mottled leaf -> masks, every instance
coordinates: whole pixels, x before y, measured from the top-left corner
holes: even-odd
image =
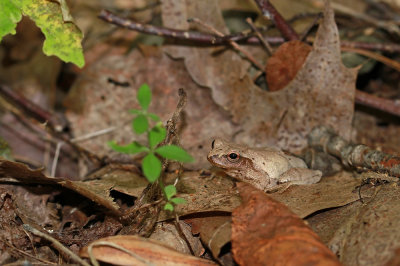
[[[66,62],[72,62],[81,68],[84,64],[83,52],[81,44],[82,38],[82,34],[78,27],[74,23],[64,22],[60,4],[56,2],[45,0],[13,0],[14,5],[20,9],[24,15],[26,15],[30,17],[42,31],[46,38],[43,46],[43,50],[46,55],[54,55]]]

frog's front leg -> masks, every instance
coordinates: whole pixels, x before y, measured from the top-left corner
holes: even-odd
[[[318,170],[314,170],[306,168],[291,168],[279,176],[279,178],[277,184],[283,184],[287,183],[296,184],[311,184],[316,183],[321,180],[322,172]]]

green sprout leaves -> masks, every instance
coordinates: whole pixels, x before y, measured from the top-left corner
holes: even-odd
[[[142,146],[141,144],[137,142],[133,142],[129,144],[125,145],[117,145],[115,141],[111,141],[107,143],[113,150],[121,153],[130,154],[134,154],[142,152],[148,152],[149,150],[146,146]]]
[[[194,160],[187,152],[178,146],[174,145],[166,145],[158,148],[154,151],[163,157],[167,159],[174,160],[181,162],[193,162]]]
[[[115,151],[127,154],[146,153],[142,160],[142,171],[147,180],[152,184],[158,180],[160,186],[163,191],[166,201],[164,208],[166,210],[174,211],[174,205],[186,203],[184,199],[176,197],[177,192],[175,185],[168,185],[164,187],[163,183],[160,177],[162,169],[162,163],[160,159],[161,158],[182,162],[192,162],[195,160],[185,150],[178,146],[174,145],[168,145],[158,146],[163,142],[166,137],[167,133],[159,117],[155,114],[149,113],[148,110],[152,97],[151,90],[147,84],[143,84],[139,89],[137,93],[137,99],[141,108],[129,110],[129,112],[135,116],[132,122],[132,128],[135,133],[140,134],[147,133],[148,142],[147,146],[141,144],[136,141],[126,145],[119,145],[113,141],[108,142],[108,145]],[[153,121],[154,126],[150,128],[150,122]]]
[[[147,84],[143,84],[139,89],[137,93],[137,99],[142,109],[147,111],[148,108],[150,104],[152,96],[151,91],[148,85]]]
[[[141,134],[147,131],[149,126],[149,124],[146,116],[141,114],[134,119],[132,124],[133,128],[133,129],[137,134]]]
[[[61,2],[44,0],[0,0],[0,41],[6,34],[15,34],[16,23],[20,21],[24,14],[34,21],[37,26],[41,29],[46,38],[43,46],[43,50],[46,55],[54,55],[66,62],[71,62],[82,68],[84,64],[84,60],[82,47],[81,43],[83,36],[78,27],[71,21],[64,21],[69,13],[64,1]]]
[[[149,142],[150,148],[154,148],[164,140],[166,136],[166,131],[162,124],[157,124],[149,133]]]
[[[161,162],[153,153],[149,153],[143,158],[142,163],[142,169],[145,176],[150,183],[152,183],[156,181],[160,175],[162,167]]]

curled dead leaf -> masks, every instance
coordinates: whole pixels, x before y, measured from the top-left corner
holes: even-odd
[[[244,203],[232,212],[232,249],[235,261],[240,265],[264,265],[268,262],[271,265],[341,265],[334,254],[323,244],[318,236],[297,216],[293,213],[284,205],[274,200],[262,191],[256,189],[244,183],[239,183],[238,187]]]
[[[173,249],[164,245],[157,241],[132,235],[118,235],[97,240],[82,249],[80,252],[81,257],[89,258],[89,249],[90,247],[92,256],[98,260],[116,265],[149,265],[150,262],[153,265],[216,265],[214,262],[196,257],[180,253]]]

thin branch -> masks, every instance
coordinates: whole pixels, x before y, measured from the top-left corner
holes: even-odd
[[[259,7],[262,12],[264,16],[268,17],[276,26],[280,32],[281,32],[285,39],[290,40],[299,40],[299,36],[298,35],[294,30],[285,20],[270,2],[271,1],[265,0],[255,0],[255,1]]]
[[[83,260],[78,256],[70,250],[64,246],[58,241],[54,238],[34,228],[28,224],[23,224],[23,228],[26,230],[51,242],[54,246],[59,252],[67,254],[70,258],[84,266],[90,266],[90,264]]]
[[[221,38],[215,35],[205,33],[177,30],[143,24],[132,21],[128,19],[122,18],[108,11],[103,10],[99,16],[99,18],[103,20],[121,27],[147,34],[158,35],[167,38],[191,41],[206,45],[214,45],[229,44],[229,41],[239,42],[249,44],[259,44],[260,40],[256,37],[252,36],[253,31],[246,31],[235,34],[227,35]],[[400,52],[400,45],[393,43],[386,44],[378,43],[356,42],[342,41],[341,44],[344,47],[360,48],[364,49],[381,51],[392,52]],[[268,43],[278,45],[286,41],[281,37],[263,37]],[[313,42],[313,38],[309,37],[306,41]],[[265,30],[265,28],[258,28],[259,31]]]
[[[167,28],[163,27],[159,27],[146,24],[142,24],[128,19],[122,18],[116,15],[111,12],[103,9],[98,17],[108,22],[116,25],[125,28],[143,33],[160,36],[173,38],[179,40],[190,40],[195,41],[200,43],[213,44],[218,44],[225,43],[228,41],[209,34],[198,32],[192,32]]]
[[[381,172],[385,172],[392,176],[400,177],[400,157],[374,150],[365,145],[359,144],[351,144],[333,132],[333,130],[324,126],[320,126],[313,129],[309,135],[308,141],[310,146],[319,150],[323,150],[327,153],[339,158],[345,166],[359,168],[369,169]]]
[[[348,52],[355,53],[371,58],[384,64],[400,72],[400,63],[397,61],[391,59],[382,55],[369,51],[361,49],[343,47],[341,50],[344,52]]]
[[[378,51],[394,53],[399,53],[400,51],[400,45],[395,43],[379,43],[359,42],[355,42],[345,41],[345,40],[340,42],[342,47],[353,48],[358,48],[362,49]]]
[[[359,90],[356,90],[355,98],[355,102],[359,104],[374,108],[397,116],[400,116],[400,100],[395,101],[378,97],[364,92]]]
[[[42,108],[22,95],[17,93],[10,88],[4,85],[0,85],[0,95],[12,103],[16,107],[21,110],[29,116],[37,120],[41,123],[45,123],[53,129],[59,132],[63,130],[67,125],[66,121],[63,121]]]
[[[249,53],[238,45],[235,41],[229,40],[229,44],[235,49],[243,54],[247,60],[249,60],[252,64],[258,68],[258,69],[263,70],[266,68],[261,64]],[[209,25],[196,18],[193,18],[188,21],[192,21],[197,23],[208,29],[213,32],[218,36],[220,37],[224,37],[225,35],[216,29]]]
[[[247,18],[246,21],[249,25],[251,28],[255,33],[261,43],[264,47],[268,53],[270,55],[274,54],[273,53],[272,47],[269,44],[263,37],[256,27],[255,26],[251,18]]]
[[[331,4],[334,10],[362,20],[371,24],[379,28],[381,28],[399,36],[400,34],[400,30],[398,25],[391,21],[387,21],[376,19],[364,13],[362,13],[336,2],[331,2]]]

